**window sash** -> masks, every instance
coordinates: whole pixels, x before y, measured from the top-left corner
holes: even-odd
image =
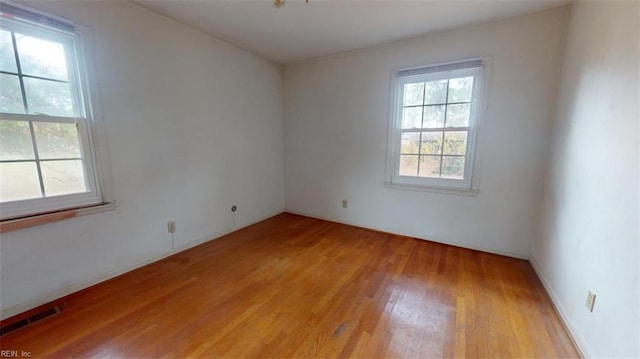
[[[41,118],[46,116],[32,116],[37,118],[27,120],[23,119],[15,119],[16,115],[1,114],[0,119],[5,120],[12,120],[36,122],[61,123],[77,123],[81,151],[80,156],[84,166],[85,172],[85,184],[87,191],[78,193],[13,201],[0,203],[1,213],[1,219],[6,219],[50,211],[76,207],[87,205],[100,203],[101,199],[96,180],[96,173],[90,150],[87,120],[82,119],[60,118]],[[66,158],[44,159],[39,159],[37,154],[33,154],[37,157],[27,160],[14,160],[0,161],[1,163],[20,162],[46,162],[59,160],[63,160]],[[42,181],[42,175],[39,173],[39,181]]]
[[[67,63],[67,70],[68,78],[66,82],[70,83],[71,90],[73,113],[75,117],[86,117],[87,113],[84,109],[86,105],[83,101],[78,63],[76,55],[78,53],[75,38],[69,34],[53,32],[54,31],[34,27],[33,25],[20,23],[10,20],[3,20],[0,25],[0,29],[12,32],[17,32],[21,34],[61,44],[63,46]],[[9,74],[23,78],[38,78],[51,81],[58,81],[58,80],[46,77],[29,75],[22,73],[21,69],[17,69],[17,72],[2,72]],[[26,115],[32,115],[27,112]]]
[[[479,109],[480,92],[482,80],[482,67],[476,67],[483,62],[482,60],[475,60],[452,63],[450,67],[446,64],[407,70],[401,70],[396,73],[395,86],[395,99],[390,144],[390,156],[391,172],[388,178],[391,184],[434,187],[438,188],[471,189],[472,185],[472,176],[475,148],[476,126]],[[462,77],[473,76],[474,78],[470,108],[469,127],[416,128],[402,129],[404,88],[405,84],[435,81]],[[463,179],[457,179],[428,177],[408,176],[400,175],[401,138],[403,133],[440,132],[446,131],[467,131],[467,138]],[[445,69],[445,71],[437,72],[432,72],[431,69]],[[441,153],[438,157],[442,160],[445,156]],[[468,64],[473,64],[475,67],[469,67]],[[454,103],[446,103],[447,107]],[[456,68],[460,64],[467,64]],[[426,106],[423,104],[415,106]]]
[[[53,116],[38,114],[32,114],[0,113],[0,119],[5,120],[22,121],[31,123],[38,122],[61,123],[76,123],[78,131],[82,161],[85,169],[85,184],[87,192],[29,199],[0,203],[0,219],[4,220],[54,211],[102,203],[101,190],[99,184],[96,163],[96,155],[92,150],[91,120],[89,111],[90,105],[88,101],[87,84],[80,80],[85,77],[85,70],[80,65],[82,61],[82,48],[78,38],[80,35],[57,31],[31,24],[3,18],[0,28],[7,31],[16,32],[26,35],[62,44],[64,49],[67,65],[68,82],[70,86],[73,110],[73,117]],[[20,69],[11,75],[23,77],[33,77],[21,73]],[[42,181],[42,177],[39,173],[39,180]],[[36,153],[36,159],[29,162],[38,161]],[[5,162],[17,162],[15,161],[1,161]]]

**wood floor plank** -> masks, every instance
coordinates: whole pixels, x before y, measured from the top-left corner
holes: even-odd
[[[285,213],[177,254],[64,298],[61,313],[1,337],[0,349],[30,351],[33,357],[118,358],[182,358],[213,357],[236,358],[350,358],[535,357],[546,358],[579,356],[530,264],[524,261]]]

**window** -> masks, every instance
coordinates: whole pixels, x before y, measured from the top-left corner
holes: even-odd
[[[479,110],[480,86],[483,64],[483,59],[466,61],[398,71],[396,79],[395,104],[390,135],[389,152],[389,178],[390,184],[413,186],[467,189],[473,188],[471,180],[474,149],[475,132]]]
[[[1,17],[0,30],[0,206],[2,219],[12,218],[101,203],[91,132],[91,117],[86,79],[81,65],[80,37],[73,25],[65,20],[5,3],[0,3]]]

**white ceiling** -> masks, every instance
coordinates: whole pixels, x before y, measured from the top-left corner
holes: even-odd
[[[308,4],[301,0],[288,0],[283,8],[273,8],[271,0],[182,1],[178,0],[136,0],[137,4],[278,63],[285,64],[376,45],[395,40],[447,29],[531,13],[567,4],[569,0],[533,1],[528,0],[456,1],[405,1],[309,0]]]

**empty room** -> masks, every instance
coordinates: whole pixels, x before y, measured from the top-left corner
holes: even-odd
[[[444,358],[640,358],[640,1],[513,0],[459,1],[258,0],[12,1],[0,0],[0,358]]]

